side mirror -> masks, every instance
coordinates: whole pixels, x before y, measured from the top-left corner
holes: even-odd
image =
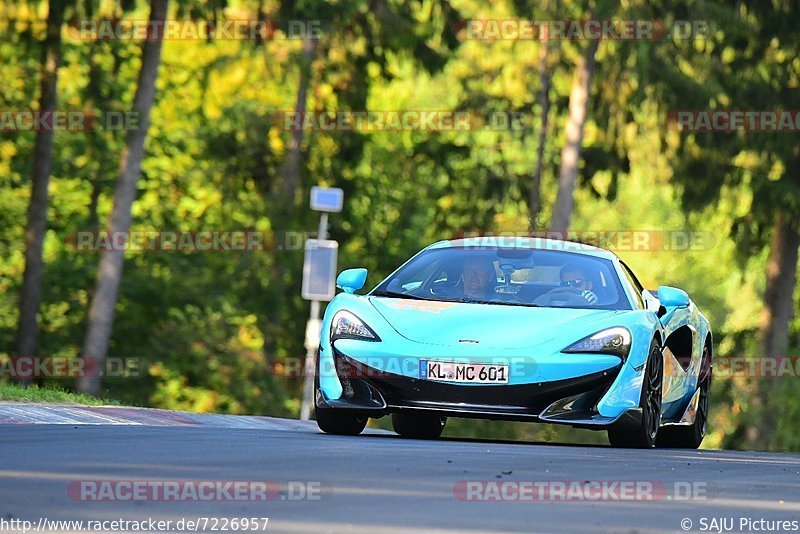
[[[658,298],[662,306],[669,308],[671,307],[676,308],[684,308],[689,306],[689,298],[687,293],[680,289],[668,286],[660,286],[658,289]]]
[[[368,270],[364,268],[356,268],[342,271],[337,277],[336,282],[336,286],[340,288],[346,292],[351,294],[363,287],[366,281]]]
[[[654,312],[659,319],[667,314],[667,309],[663,306],[658,298],[658,292],[655,290],[648,290],[646,289],[642,291],[642,296],[647,310]]]
[[[645,308],[650,311],[657,313],[661,307],[661,304],[658,299],[655,291],[650,291],[646,289],[642,291],[642,297],[645,304]]]

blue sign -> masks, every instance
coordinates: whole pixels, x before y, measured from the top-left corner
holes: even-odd
[[[331,240],[324,240],[310,239],[306,241],[301,292],[302,297],[307,300],[330,301],[335,293],[335,284],[338,248],[338,242]]]
[[[326,188],[314,186],[311,190],[310,206],[312,210],[330,212],[341,212],[343,205],[343,190],[339,188]]]

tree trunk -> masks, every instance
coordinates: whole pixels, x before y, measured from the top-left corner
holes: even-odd
[[[550,107],[550,100],[549,95],[551,84],[551,75],[548,63],[549,49],[549,38],[545,30],[540,41],[539,58],[539,77],[540,83],[536,99],[540,109],[541,117],[540,129],[537,135],[536,163],[529,193],[529,205],[530,227],[532,231],[538,229],[539,225],[537,220],[541,209],[541,182],[543,166],[544,150],[546,142]]]
[[[800,246],[800,233],[792,220],[783,211],[777,211],[775,219],[767,267],[763,310],[760,317],[759,338],[761,350],[761,357],[785,356],[788,348],[790,323],[793,315],[794,300],[793,296],[797,280],[796,275],[798,264],[798,250]],[[777,422],[775,407],[770,406],[771,393],[775,385],[772,378],[755,377],[754,406],[758,412],[756,425],[748,430],[747,437],[748,447],[769,450],[773,444],[773,436]]]
[[[565,130],[566,136],[566,141],[561,153],[558,190],[550,225],[550,230],[565,231],[569,228],[574,202],[574,189],[579,166],[585,122],[587,118],[591,85],[594,73],[596,61],[595,57],[598,46],[598,40],[590,40],[587,47],[577,65],[572,83],[569,101],[569,115]]]
[[[108,230],[112,232],[126,232],[130,230],[132,205],[134,201],[144,153],[144,146],[155,94],[155,87],[160,61],[162,41],[159,37],[144,42],[137,89],[134,100],[133,110],[138,116],[138,128],[129,132],[126,145],[122,152],[117,185]],[[96,395],[100,391],[101,381],[98,371],[104,363],[112,331],[116,303],[123,270],[124,250],[114,250],[103,253],[99,267],[97,282],[89,313],[89,322],[83,352],[86,374],[78,380],[78,390]],[[150,23],[166,20],[168,0],[151,0]]]
[[[796,273],[798,262],[798,249],[800,245],[800,234],[794,224],[783,212],[779,211],[776,215],[767,268],[767,281],[764,299],[765,305],[760,318],[760,343],[765,356],[785,355],[788,347],[789,324],[793,315],[793,295],[796,283]]]
[[[278,201],[273,205],[274,209],[273,219],[277,224],[278,231],[284,232],[280,239],[285,238],[285,232],[289,230],[293,212],[296,206],[296,193],[302,182],[302,144],[305,131],[301,128],[290,132],[291,138],[287,154],[278,171],[279,184],[277,194]],[[287,298],[285,278],[287,272],[286,259],[280,251],[275,259],[272,271],[270,292],[274,300],[263,329],[265,339],[264,354],[266,365],[270,368],[275,360],[280,329],[283,301]],[[301,115],[305,114],[307,109],[308,92],[312,82],[312,66],[317,47],[317,40],[310,35],[304,37],[302,57],[300,61],[300,75],[294,112]]]
[[[25,267],[19,302],[19,321],[17,335],[17,356],[26,358],[34,357],[37,349],[38,325],[37,316],[41,299],[41,287],[43,271],[43,244],[46,228],[49,201],[48,190],[52,166],[54,130],[39,130],[36,135],[33,153],[33,162],[31,178],[31,194],[27,217],[25,263]],[[61,49],[61,34],[65,5],[65,0],[51,0],[48,7],[47,33],[43,46],[41,61],[41,82],[39,108],[40,113],[55,111],[57,104],[57,86]],[[31,378],[18,380],[23,384],[30,384]]]
[[[302,155],[301,150],[304,133],[302,127],[291,132],[291,141],[286,157],[279,169],[279,174],[281,185],[282,208],[290,215],[295,205],[296,192],[302,180]],[[316,48],[316,41],[312,36],[308,35],[304,38],[302,59],[300,63],[300,75],[294,112],[301,116],[306,113],[306,104],[312,71],[312,63]]]

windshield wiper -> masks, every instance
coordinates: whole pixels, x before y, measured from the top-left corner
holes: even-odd
[[[391,291],[376,291],[372,293],[371,292],[370,296],[376,296],[397,298],[419,300],[434,300],[423,297],[411,294],[400,293]]]
[[[370,296],[386,297],[430,301],[466,303],[503,305],[510,306],[539,307],[543,307],[537,304],[508,301],[498,301],[483,299],[476,299],[468,297],[453,297],[429,298],[407,293],[402,293],[391,291],[384,290],[371,293]]]
[[[481,299],[475,299],[467,297],[463,297],[456,300],[459,302],[467,303],[486,304],[491,304],[513,306],[536,307],[543,307],[537,304],[531,303],[518,302],[510,301],[500,301]]]

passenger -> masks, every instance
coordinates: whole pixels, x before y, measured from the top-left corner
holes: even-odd
[[[560,278],[562,286],[574,289],[592,305],[596,305],[599,300],[597,296],[592,290],[594,286],[592,281],[586,274],[583,268],[575,264],[567,264],[560,270]]]

